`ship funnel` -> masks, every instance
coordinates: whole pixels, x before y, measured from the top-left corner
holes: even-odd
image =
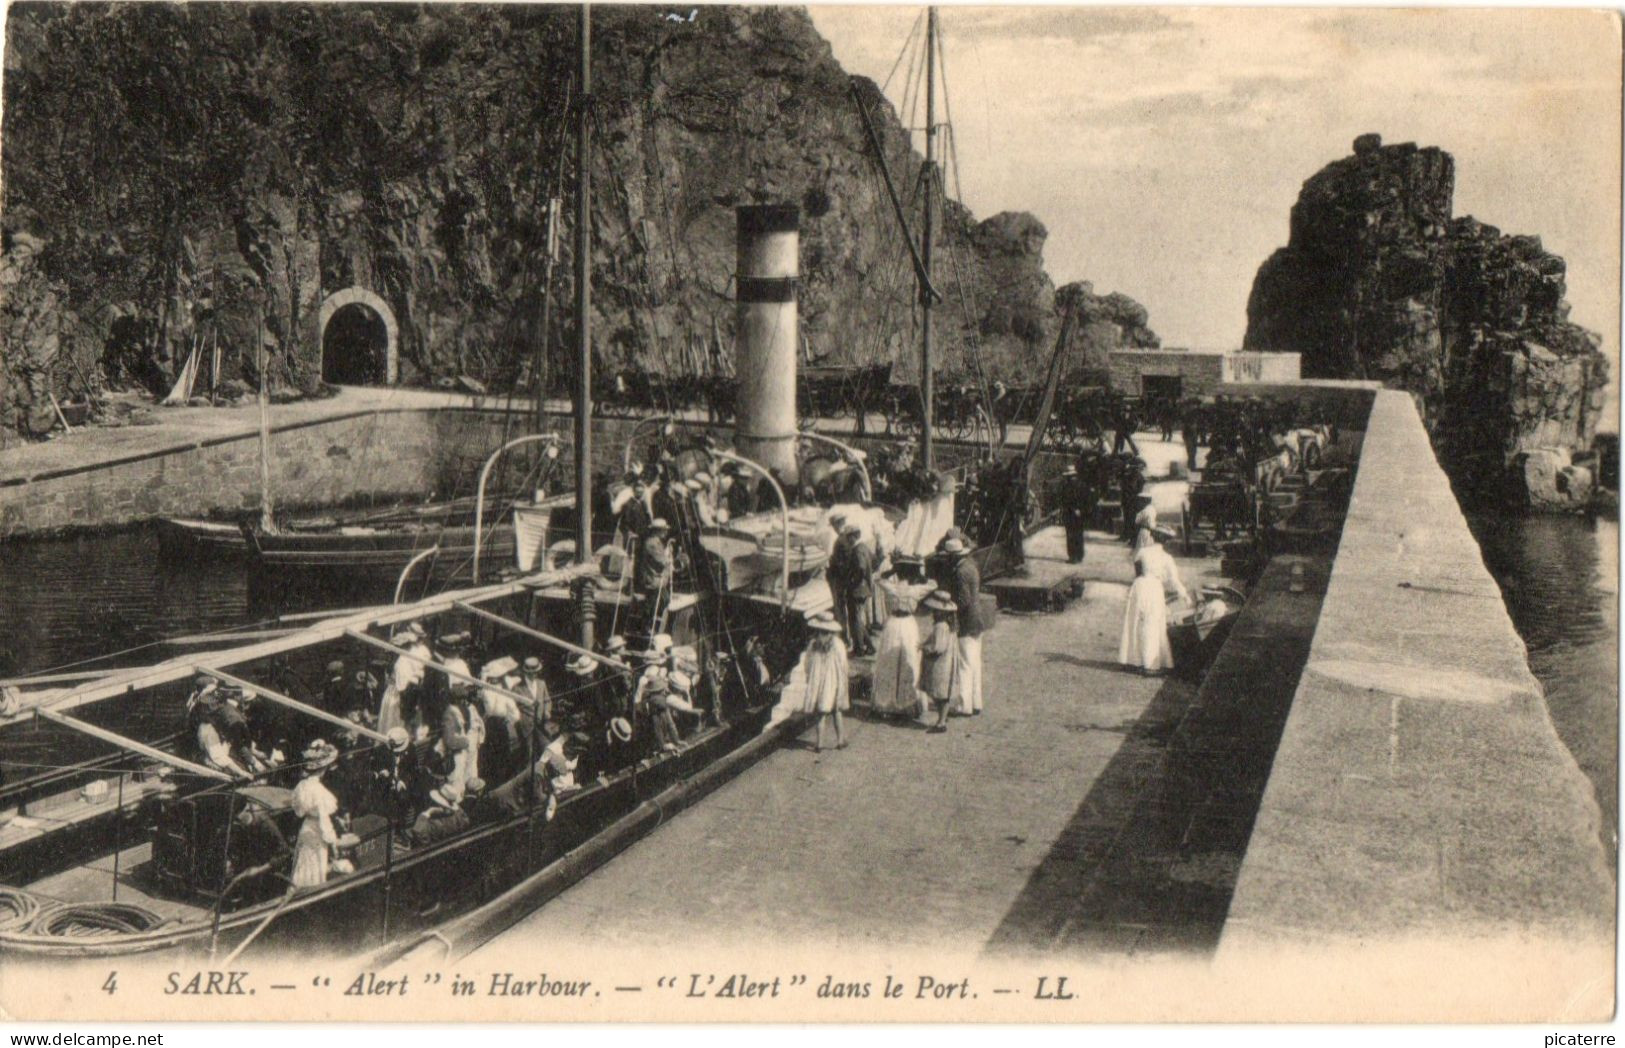
[[[777,474],[783,484],[793,484],[797,479],[796,436],[796,378],[798,338],[799,210],[795,205],[740,206],[737,210],[737,418],[735,441],[740,453]]]

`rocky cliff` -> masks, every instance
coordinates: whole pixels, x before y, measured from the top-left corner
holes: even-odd
[[[1465,494],[1503,496],[1510,492],[1539,503],[1581,502],[1589,492],[1590,474],[1569,462],[1573,452],[1591,448],[1609,375],[1598,335],[1568,321],[1564,260],[1544,250],[1537,236],[1509,236],[1468,216],[1453,217],[1454,160],[1442,150],[1406,144],[1384,146],[1375,134],[1356,139],[1354,155],[1334,162],[1306,181],[1291,214],[1289,242],[1260,266],[1248,304],[1247,349],[1301,352],[1305,376],[1377,379],[1421,396],[1437,452]]]
[[[220,340],[225,374],[251,378],[256,340],[264,341],[277,383],[311,389],[322,379],[323,302],[345,288],[374,292],[393,315],[403,381],[467,374],[503,389],[525,378],[545,313],[556,353],[546,366],[551,387],[566,386],[573,201],[570,109],[577,96],[576,9],[533,6],[306,4],[15,5],[8,9],[4,133],[4,220],[9,244],[24,243],[31,284],[25,306],[8,307],[0,427],[40,428],[39,391],[99,365],[111,380],[165,385],[197,338]],[[895,360],[900,378],[913,375],[919,323],[911,267],[854,104],[851,82],[801,9],[702,7],[694,13],[612,5],[594,11],[594,340],[597,365],[681,372],[732,344],[735,205],[791,201],[802,208],[802,314],[809,355],[827,364]],[[944,372],[967,371],[973,355],[1015,384],[1040,371],[1058,325],[1055,290],[1041,263],[1046,229],[1031,215],[1004,213],[982,221],[948,200],[939,221],[937,336]],[[1096,296],[1086,287],[1073,292],[1089,314],[1083,347],[1154,343],[1143,309],[1122,296]],[[892,175],[910,197],[920,165],[895,114],[870,82],[856,84],[875,121]],[[549,198],[562,199],[552,256],[546,238]]]

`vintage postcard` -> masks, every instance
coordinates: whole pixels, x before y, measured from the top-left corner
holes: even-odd
[[[220,2],[116,4],[18,0],[5,9],[0,287],[0,1014],[17,1021],[1319,1022],[1596,1023],[1614,1015],[1617,874],[1621,18],[1606,10]]]

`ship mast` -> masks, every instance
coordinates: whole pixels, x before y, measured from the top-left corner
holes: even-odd
[[[934,468],[934,429],[932,335],[932,298],[930,281],[932,261],[934,196],[936,188],[935,142],[936,134],[935,109],[935,64],[937,25],[937,8],[929,7],[927,12],[926,59],[926,100],[925,161],[921,172],[924,213],[922,227],[921,251],[925,277],[920,290],[922,318],[921,371],[920,382],[922,421],[921,452],[923,466],[928,469]]]
[[[591,180],[590,161],[592,106],[590,5],[582,4],[580,16],[580,93],[577,112],[577,160],[578,176],[577,213],[574,234],[577,347],[576,387],[574,424],[576,488],[576,564],[585,564],[592,559],[591,390],[592,353],[590,332],[591,288]],[[581,642],[584,649],[593,647],[593,615],[585,612],[581,617]],[[590,588],[583,599],[584,612],[590,607]]]

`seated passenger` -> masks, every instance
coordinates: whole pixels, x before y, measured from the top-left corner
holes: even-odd
[[[239,760],[231,741],[233,734],[233,719],[225,712],[226,704],[214,694],[201,700],[196,708],[195,743],[203,765],[243,779],[252,779],[255,773]]]
[[[461,799],[450,796],[443,787],[436,787],[430,791],[427,804],[404,835],[406,842],[413,847],[423,847],[453,836],[469,827],[471,822],[461,803]]]

